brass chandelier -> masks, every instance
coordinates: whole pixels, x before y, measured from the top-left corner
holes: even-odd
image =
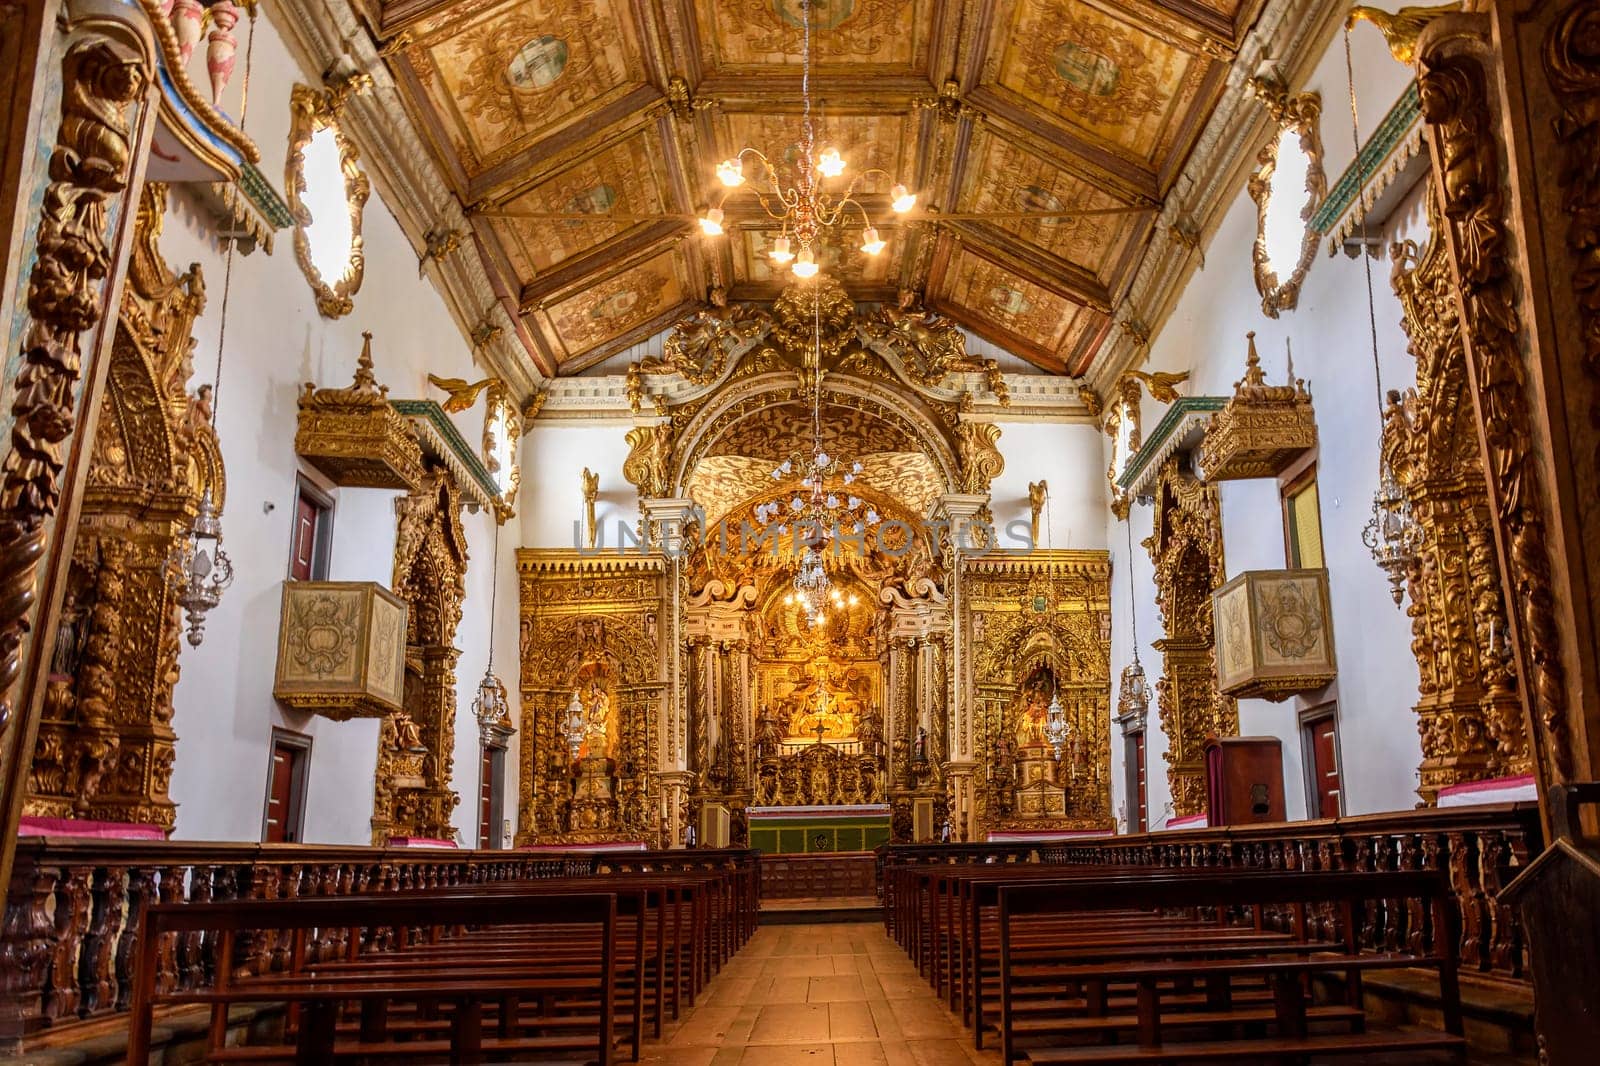
[[[849,166],[836,147],[816,147],[810,84],[811,62],[811,2],[801,3],[804,40],[802,83],[803,113],[801,139],[796,146],[793,181],[787,185],[770,158],[758,148],[746,146],[716,166],[716,173],[726,192],[697,221],[708,238],[724,235],[724,204],[742,188],[748,188],[770,219],[780,224],[780,233],[767,255],[777,269],[789,268],[795,277],[805,280],[818,275],[817,247],[825,231],[841,226],[854,211],[863,224],[861,251],[871,257],[880,254],[886,246],[865,207],[855,197],[862,179],[875,174],[894,180],[892,175],[875,167],[858,171],[842,190],[835,183]],[[900,216],[914,209],[917,196],[897,181],[890,190],[891,209]],[[765,190],[746,183],[745,164],[754,159],[766,184]]]

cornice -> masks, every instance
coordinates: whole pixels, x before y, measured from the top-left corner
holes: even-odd
[[[480,507],[492,509],[499,496],[499,491],[479,456],[472,450],[438,402],[427,400],[389,400],[390,405],[409,420],[416,430],[423,452],[443,462],[455,477],[458,485],[467,501]]]
[[[1081,379],[1047,374],[1006,373],[1002,376],[1009,390],[1010,404],[1004,407],[994,402],[975,402],[966,414],[997,422],[1080,422],[1091,425],[1097,423],[1080,398]],[[639,421],[629,404],[626,375],[555,378],[548,383],[537,421],[526,424],[525,431],[543,423],[613,423],[634,424]],[[676,406],[708,390],[693,385],[675,375],[650,375],[650,396],[662,398],[668,407]],[[983,373],[952,375],[964,379],[972,394],[985,388]]]
[[[269,9],[273,25],[313,84],[336,62],[353,66],[373,76],[373,89],[352,96],[346,104],[344,131],[356,142],[385,205],[396,218],[470,348],[486,369],[509,383],[520,398],[536,392],[542,380],[536,369],[538,359],[508,294],[499,293],[473,240],[471,224],[403,104],[402,96],[364,23],[349,0],[270,0]],[[426,266],[427,234],[453,231],[463,236],[456,249]],[[487,336],[499,328],[485,344],[474,344],[472,335]]]
[[[1157,217],[1152,239],[1116,314],[1118,323],[1132,320],[1138,328],[1121,330],[1103,347],[1088,376],[1090,385],[1103,393],[1149,352],[1146,339],[1158,334],[1175,307],[1200,259],[1199,249],[1244,189],[1243,178],[1271,118],[1247,84],[1264,59],[1272,59],[1285,71],[1292,86],[1304,83],[1306,72],[1320,59],[1346,14],[1346,6],[1321,0],[1268,0],[1257,22],[1241,43],[1221,97]]]
[[[1427,167],[1423,144],[1419,84],[1413,79],[1337,181],[1310,221],[1311,228],[1328,238],[1328,255],[1335,254],[1360,226],[1363,210],[1370,225],[1383,221],[1376,215],[1385,196],[1410,171]]]
[[[1166,414],[1146,439],[1117,483],[1119,488],[1133,496],[1140,497],[1146,494],[1166,459],[1180,450],[1197,446],[1214,414],[1226,406],[1229,398],[1210,396],[1181,397],[1169,406]]]

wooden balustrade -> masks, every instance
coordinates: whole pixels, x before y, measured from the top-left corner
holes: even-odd
[[[1543,847],[1537,805],[1532,802],[1443,809],[1428,809],[1279,824],[1182,830],[1047,843],[889,845],[879,849],[878,864],[942,862],[1022,862],[1051,864],[1314,871],[1442,870],[1447,874],[1462,914],[1459,954],[1461,971],[1516,982],[1528,981],[1527,948],[1520,921],[1512,909],[1496,901],[1499,890]],[[1432,927],[1421,914],[1400,914],[1401,903],[1368,902],[1361,924],[1366,948],[1431,949]],[[1334,912],[1326,909],[1308,916],[1316,936],[1332,940],[1341,934]],[[1272,916],[1276,928],[1288,929],[1291,916],[1286,912]]]
[[[17,1047],[23,1038],[47,1028],[110,1016],[128,1010],[140,914],[145,904],[419,891],[493,882],[587,876],[599,872],[666,871],[750,867],[739,910],[753,921],[758,877],[756,852],[737,849],[706,849],[645,852],[565,853],[164,841],[98,840],[44,837],[19,840],[0,933],[0,1049]],[[200,933],[176,935],[163,949],[158,966],[159,987],[165,991],[201,988],[216,971],[216,943]],[[240,948],[232,963],[253,974],[284,968],[288,944],[274,934],[261,934]],[[336,958],[342,947],[338,930],[325,930],[309,949],[319,959]]]

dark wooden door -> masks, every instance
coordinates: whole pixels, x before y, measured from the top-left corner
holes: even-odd
[[[1311,735],[1313,758],[1313,787],[1319,818],[1337,818],[1340,814],[1341,781],[1337,759],[1336,721],[1333,715],[1311,723],[1308,727]]]
[[[1134,832],[1144,832],[1148,830],[1147,785],[1146,779],[1147,771],[1145,733],[1141,731],[1133,736],[1135,771],[1137,823]]]
[[[495,847],[494,818],[495,749],[484,747],[481,756],[480,785],[479,847],[487,849]]]
[[[294,802],[294,781],[297,757],[301,754],[298,750],[282,744],[275,744],[272,752],[271,775],[268,798],[264,841],[272,843],[294,842],[296,834],[291,823],[291,813]]]
[[[295,580],[313,580],[317,546],[317,537],[321,508],[302,492],[296,497],[296,512],[294,518],[294,533],[290,577]]]

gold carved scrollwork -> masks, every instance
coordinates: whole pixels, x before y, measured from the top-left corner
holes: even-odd
[[[1319,93],[1311,92],[1291,96],[1281,78],[1273,77],[1252,77],[1250,87],[1266,106],[1280,132],[1262,148],[1257,158],[1257,167],[1248,180],[1248,190],[1257,207],[1258,223],[1252,254],[1255,280],[1265,314],[1272,319],[1297,306],[1300,289],[1314,259],[1320,235],[1310,226],[1311,215],[1329,193],[1319,127],[1322,106]],[[1275,196],[1294,196],[1298,192],[1304,194],[1302,216],[1305,226],[1298,257],[1285,274],[1280,273],[1285,265],[1272,263],[1267,238],[1270,207]],[[1280,162],[1278,158],[1283,137],[1294,134],[1307,161],[1304,190],[1279,189],[1274,181]]]
[[[1316,423],[1311,397],[1302,378],[1278,386],[1267,385],[1252,331],[1248,335],[1247,369],[1226,406],[1213,417],[1206,430],[1200,456],[1200,466],[1207,482],[1277,476],[1296,458],[1316,444]]]
[[[662,498],[671,495],[671,461],[673,450],[673,434],[671,424],[636,426],[625,437],[631,449],[623,464],[622,473],[624,479],[633,484],[642,498]]]
[[[1489,472],[1490,502],[1504,554],[1502,576],[1511,579],[1502,593],[1517,606],[1522,701],[1534,708],[1538,752],[1556,783],[1571,775],[1566,674],[1555,610],[1541,480],[1534,449],[1526,371],[1521,350],[1521,325],[1508,249],[1505,190],[1488,95],[1490,80],[1483,61],[1490,47],[1481,17],[1464,15],[1441,18],[1419,41],[1419,91],[1454,278],[1481,438],[1488,446],[1483,462]]]
[[[179,618],[167,575],[168,554],[193,521],[202,493],[209,490],[220,506],[225,497],[225,475],[210,412],[208,385],[191,397],[185,390],[193,369],[192,324],[205,306],[205,287],[198,265],[178,275],[162,259],[157,248],[168,197],[164,185],[146,183],[138,204],[132,253],[109,361],[101,414],[91,451],[63,609],[51,642],[50,670],[26,809],[32,814],[172,826],[176,810],[167,793],[177,737],[171,728],[173,688],[178,678]]]
[[[1406,583],[1421,697],[1415,708],[1423,752],[1418,793],[1431,804],[1440,788],[1482,778],[1531,773],[1532,764],[1513,665],[1476,422],[1470,401],[1466,353],[1450,261],[1435,198],[1429,197],[1430,228],[1436,236],[1423,251],[1410,241],[1392,247],[1393,286],[1405,313],[1402,320],[1416,364],[1416,386],[1401,396],[1391,392],[1380,446],[1423,531],[1423,542]]]
[[[755,804],[759,806],[785,806],[873,804],[882,802],[877,756],[869,754],[851,754],[826,744],[811,744],[795,754],[762,761],[758,766],[755,787]]]
[[[1203,746],[1208,737],[1238,735],[1238,716],[1235,701],[1220,694],[1216,687],[1214,628],[1211,594],[1224,583],[1225,569],[1217,488],[1203,484],[1182,468],[1179,455],[1168,459],[1158,478],[1153,534],[1145,543],[1154,564],[1154,583],[1166,633],[1154,646],[1163,656],[1163,673],[1156,686],[1160,721],[1169,745],[1166,756],[1174,810],[1178,816],[1200,813],[1205,805]]]
[[[340,125],[339,116],[349,95],[371,85],[370,75],[361,76],[321,90],[296,83],[291,92],[291,127],[285,179],[287,205],[295,221],[294,245],[296,260],[312,288],[319,312],[329,318],[339,318],[353,311],[353,296],[360,288],[364,273],[364,247],[361,228],[365,204],[370,194],[370,182],[360,165],[359,151]],[[350,233],[349,255],[341,276],[330,280],[324,277],[312,259],[309,231],[314,219],[303,198],[307,188],[304,154],[313,137],[322,130],[330,130],[338,147]]]
[[[959,488],[961,492],[973,495],[987,495],[990,484],[1004,469],[1005,461],[997,446],[1001,431],[999,426],[988,422],[964,421],[958,424],[956,431],[957,452],[960,462]]]
[[[387,387],[377,384],[371,350],[372,333],[363,331],[363,343],[352,385],[341,388],[317,388],[311,381],[304,384],[299,399],[295,451],[340,486],[414,490],[421,485],[423,478],[422,454],[413,425],[387,402]]]
[[[372,824],[375,846],[399,837],[452,840],[451,814],[460,799],[451,786],[455,745],[456,693],[455,665],[460,653],[453,646],[462,611],[468,555],[460,517],[461,493],[448,471],[437,467],[426,470],[421,487],[397,502],[399,517],[394,563],[393,593],[406,603],[406,655],[402,713],[387,716],[381,725]]]
[[[151,73],[142,59],[128,57],[103,40],[86,40],[73,45],[61,59],[61,115],[37,222],[37,256],[29,274],[16,375],[11,385],[13,426],[0,474],[0,732],[12,721],[11,690],[19,675],[21,644],[35,606],[38,567],[45,553],[46,525],[60,504],[64,443],[75,429],[75,386],[82,368],[81,336],[101,323],[103,286],[112,266],[106,241],[110,206],[124,195],[129,172],[131,147],[127,111],[144,92]]]

